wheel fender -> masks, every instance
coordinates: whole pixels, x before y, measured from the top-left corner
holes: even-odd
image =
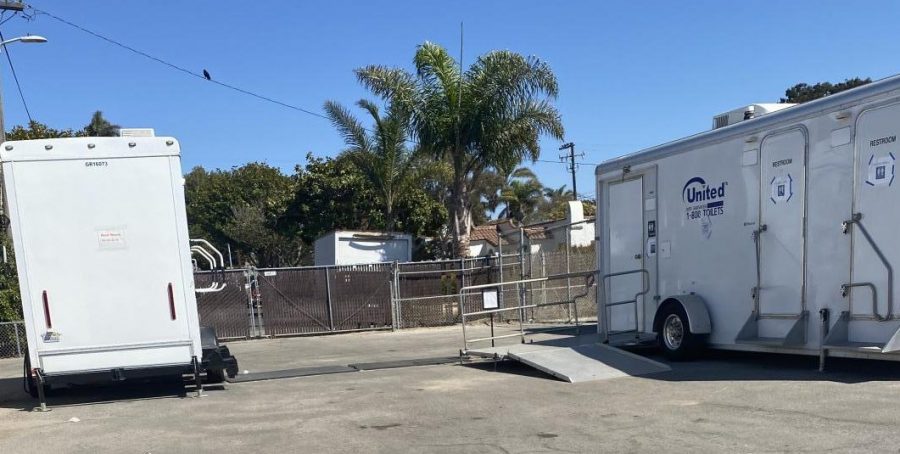
[[[687,315],[691,334],[707,334],[711,333],[711,323],[709,314],[706,303],[699,295],[687,294],[668,297],[658,306],[653,323],[654,332],[659,332],[663,321],[661,317],[662,310],[674,304],[681,306]]]

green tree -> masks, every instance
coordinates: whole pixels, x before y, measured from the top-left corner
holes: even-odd
[[[536,176],[530,169],[523,167],[517,169],[513,172],[500,193],[500,199],[506,207],[499,213],[499,218],[516,219],[519,223],[532,221],[537,208],[543,201],[543,187]]]
[[[100,110],[94,112],[90,121],[83,129],[84,135],[94,137],[110,137],[118,135],[119,126],[111,123],[103,115]]]
[[[397,201],[410,187],[409,177],[414,161],[414,155],[406,146],[410,117],[407,111],[389,104],[384,115],[380,113],[379,108],[373,102],[363,99],[356,103],[369,114],[374,124],[374,129],[370,135],[364,127],[346,108],[333,101],[327,101],[324,106],[325,111],[332,123],[342,136],[348,148],[342,153],[362,174],[377,191],[384,208],[385,230],[392,231],[395,227],[395,216],[394,209]]]
[[[7,321],[22,320],[21,300],[15,263],[12,252],[12,244],[4,235],[2,243],[7,250],[9,255],[7,264],[0,262],[0,321]]]
[[[870,83],[872,79],[868,78],[863,79],[856,77],[834,84],[827,82],[821,82],[811,85],[804,83],[797,84],[785,90],[785,97],[779,99],[779,103],[802,103],[817,99],[856,87]]]
[[[442,46],[427,42],[418,47],[414,58],[415,74],[399,69],[375,65],[356,70],[359,82],[384,99],[411,112],[413,129],[423,151],[451,164],[452,180],[450,187],[450,229],[457,255],[468,255],[468,237],[472,223],[473,202],[470,192],[484,173],[493,169],[508,175],[524,158],[537,159],[540,153],[538,138],[545,133],[560,140],[563,136],[563,126],[558,112],[551,102],[558,94],[557,80],[548,64],[535,57],[526,57],[510,51],[493,51],[479,57],[465,72],[461,72],[456,62]]]
[[[264,202],[258,201],[250,204],[238,204],[232,207],[232,214],[222,228],[229,241],[236,245],[241,260],[238,265],[249,263],[255,266],[268,267],[279,267],[300,265],[304,248],[298,237],[285,232],[279,224],[279,218],[268,213]]]
[[[367,230],[379,228],[383,221],[383,212],[377,200],[377,194],[353,163],[345,157],[331,158],[317,158],[310,153],[306,155],[307,162],[305,166],[297,166],[293,177],[295,184],[295,191],[286,213],[288,222],[297,226],[302,241],[306,244],[312,244],[317,238],[330,231],[338,229],[352,229]]]
[[[288,266],[297,264],[301,253],[298,249],[301,245],[293,241],[297,229],[286,220],[285,215],[294,195],[294,179],[282,173],[280,169],[261,163],[249,163],[229,170],[208,171],[200,167],[194,167],[185,177],[185,194],[190,233],[192,237],[207,239],[219,248],[226,248],[229,243],[238,260],[235,264],[242,265],[245,261],[258,266]],[[279,241],[283,242],[282,246],[276,245]]]
[[[308,246],[325,233],[335,230],[386,230],[385,212],[378,198],[378,192],[371,183],[344,154],[334,158],[317,158],[308,153],[306,166],[297,166],[294,177],[295,193],[285,216],[285,223],[296,226],[298,238],[307,246],[302,258],[304,265],[312,262],[311,250]],[[413,252],[420,258],[433,258],[441,255],[447,217],[447,209],[433,194],[432,190],[440,186],[429,173],[430,163],[422,163],[413,169],[416,181],[421,183],[403,192],[394,203],[395,229],[430,239]]]
[[[57,129],[51,128],[45,124],[35,121],[30,121],[27,127],[19,125],[15,126],[6,133],[6,140],[28,140],[54,138],[73,137],[83,136],[84,132],[80,130],[64,129]]]

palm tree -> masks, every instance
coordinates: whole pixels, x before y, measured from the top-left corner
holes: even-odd
[[[83,130],[86,136],[95,137],[106,137],[117,136],[120,126],[111,123],[104,117],[101,111],[95,111],[89,124],[85,126]]]
[[[544,195],[552,202],[571,200],[573,199],[573,190],[566,189],[566,185],[563,185],[558,188],[544,187]]]
[[[385,230],[392,231],[395,223],[394,210],[395,203],[407,188],[408,178],[414,162],[414,153],[410,151],[406,145],[410,119],[408,111],[389,104],[384,115],[373,102],[363,99],[356,104],[370,115],[375,126],[370,133],[346,108],[333,101],[327,101],[324,106],[324,110],[334,126],[343,137],[345,143],[348,147],[343,153],[359,170],[380,194],[385,216]]]
[[[537,209],[537,217],[543,220],[553,220],[565,217],[568,207],[568,202],[573,200],[573,192],[564,185],[557,188],[544,187],[544,199]]]
[[[533,172],[530,169],[522,167],[515,170],[500,192],[500,198],[505,205],[503,211],[499,214],[499,218],[511,218],[521,222],[531,218],[534,214],[538,206],[544,201],[543,196],[543,187]]]
[[[495,171],[508,175],[525,157],[535,161],[539,156],[538,138],[545,133],[560,140],[564,135],[559,113],[551,102],[558,94],[557,80],[549,66],[542,60],[508,51],[493,51],[481,56],[464,72],[442,46],[427,42],[418,47],[414,58],[415,74],[399,69],[375,65],[356,70],[359,81],[374,93],[395,104],[405,106],[411,113],[411,128],[424,152],[449,161],[452,168],[452,180],[450,186],[450,229],[457,254],[464,257],[468,252],[468,237],[472,223],[473,202],[470,192],[485,172]]]

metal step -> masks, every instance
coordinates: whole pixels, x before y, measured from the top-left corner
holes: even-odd
[[[743,344],[776,347],[783,347],[800,346],[806,343],[807,334],[806,330],[809,317],[808,311],[803,311],[796,319],[784,337],[763,337],[759,336],[759,324],[760,320],[755,313],[751,313],[735,340],[736,344]]]
[[[844,341],[846,342],[837,342],[827,343],[822,347],[829,350],[836,350],[860,352],[881,353],[885,345],[882,343],[860,342]]]
[[[736,340],[736,343],[741,344],[764,346],[773,347],[782,347],[787,345],[785,338],[761,337],[755,338],[744,338]]]
[[[608,338],[608,345],[619,347],[632,347],[647,346],[656,344],[657,338],[654,333],[639,333],[636,335],[634,331],[626,333],[611,333]]]

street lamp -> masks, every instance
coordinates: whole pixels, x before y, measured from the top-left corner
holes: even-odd
[[[4,46],[10,43],[20,41],[24,43],[43,43],[47,42],[47,38],[37,35],[25,35],[0,42],[0,45]]]
[[[26,35],[2,41],[0,41],[0,52],[4,51],[6,45],[16,42],[29,43],[44,43],[48,41],[45,37],[37,35]],[[0,143],[5,142],[6,138],[2,99],[2,85],[0,85]]]

